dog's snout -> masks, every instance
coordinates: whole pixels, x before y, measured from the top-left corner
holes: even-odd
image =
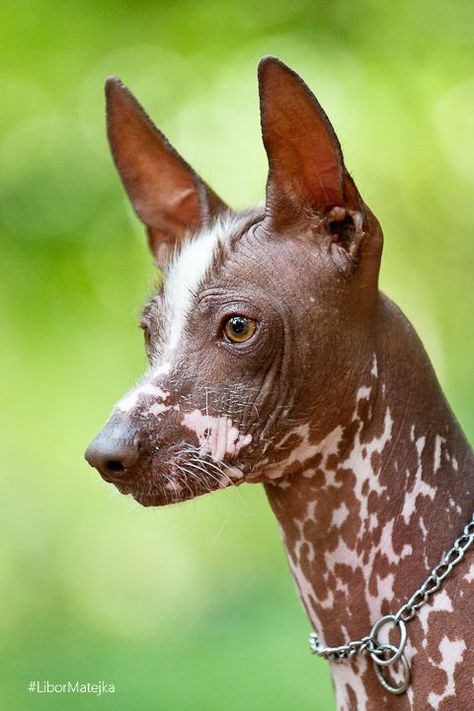
[[[96,437],[89,446],[85,454],[85,458],[90,465],[98,470],[105,479],[118,479],[125,475],[134,465],[138,461],[139,446],[138,437],[135,431],[123,423],[110,421]]]

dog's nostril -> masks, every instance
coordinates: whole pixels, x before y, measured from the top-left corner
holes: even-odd
[[[121,461],[117,460],[108,460],[105,462],[105,466],[109,471],[116,472],[120,472],[125,470],[125,467]]]
[[[139,454],[139,440],[135,432],[120,424],[110,421],[90,445],[86,452],[85,457],[91,466],[95,467],[104,478],[114,478],[129,474],[138,460]]]

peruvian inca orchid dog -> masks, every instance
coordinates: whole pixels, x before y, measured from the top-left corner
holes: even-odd
[[[313,650],[330,659],[339,709],[466,709],[474,703],[474,563],[468,549],[473,537],[474,485],[473,454],[444,397],[420,340],[400,310],[377,289],[383,233],[344,165],[340,144],[322,108],[300,77],[274,57],[260,62],[259,81],[262,134],[269,165],[265,206],[243,211],[231,210],[170,145],[122,83],[114,77],[106,83],[108,135],[115,163],[133,208],[144,225],[163,283],[144,308],[142,320],[149,366],[141,382],[118,402],[108,422],[85,454],[104,479],[145,506],[164,506],[244,482],[262,482],[280,526],[291,571],[315,635]],[[462,533],[451,559],[406,607],[412,596]]]

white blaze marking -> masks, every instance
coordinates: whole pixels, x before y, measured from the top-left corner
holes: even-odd
[[[172,260],[165,275],[164,290],[165,340],[162,357],[170,356],[176,349],[182,336],[185,323],[191,309],[194,296],[212,263],[215,252],[218,247],[226,244],[242,220],[234,215],[229,214],[217,219],[211,230],[206,230],[188,240]]]
[[[171,362],[167,361],[153,368],[152,372],[152,376],[153,378],[162,377],[160,376],[168,375],[171,369]]]
[[[135,408],[141,396],[151,396],[161,400],[165,400],[169,397],[169,392],[165,392],[159,387],[150,383],[146,383],[139,386],[128,393],[117,403],[116,408],[124,412],[129,412]]]
[[[164,291],[164,343],[159,346],[161,352],[157,354],[157,364],[149,370],[144,379],[145,383],[134,389],[124,396],[115,407],[119,410],[129,412],[136,408],[141,395],[150,395],[162,401],[170,395],[153,383],[162,379],[170,373],[173,365],[171,357],[179,344],[195,295],[212,262],[216,249],[222,245],[226,245],[244,218],[229,214],[217,219],[212,227],[185,241],[181,249],[172,259],[165,276]],[[155,416],[164,413],[165,409],[158,403],[150,408],[149,413]]]

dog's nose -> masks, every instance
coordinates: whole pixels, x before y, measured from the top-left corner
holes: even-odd
[[[91,443],[85,453],[85,458],[90,465],[98,470],[105,479],[113,479],[122,477],[131,469],[138,459],[138,438],[135,432],[129,427],[123,424],[110,421]]]

